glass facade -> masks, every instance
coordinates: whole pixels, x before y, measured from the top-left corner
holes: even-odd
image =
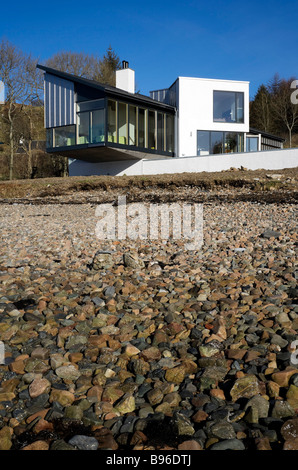
[[[174,115],[140,107],[118,101],[108,100],[108,111],[107,115],[108,131],[108,141],[117,143],[121,145],[136,146],[134,147],[154,150],[164,153],[174,153]]]
[[[217,131],[197,131],[197,155],[222,154],[226,153],[243,152],[244,150],[244,133],[225,132]]]
[[[149,110],[148,115],[148,145],[149,149],[156,149],[156,122],[155,124],[156,115],[155,111]]]
[[[108,141],[117,143],[117,135],[116,131],[117,129],[117,116],[116,105],[116,101],[110,100],[108,102],[108,117],[107,121],[108,131]]]
[[[100,143],[105,141],[105,112],[104,108],[99,110],[95,110],[90,113],[91,119],[90,137],[90,141],[93,143]]]
[[[118,143],[120,144],[127,145],[128,143],[128,125],[127,104],[119,102],[118,105],[118,139],[119,137]]]
[[[217,91],[213,91],[213,120],[216,122],[221,122],[244,123],[244,92]]]
[[[53,147],[63,147],[73,145],[75,145],[75,127],[76,126],[72,125],[70,126],[66,126],[55,128],[54,128],[52,136]]]
[[[137,144],[137,107],[135,106],[130,105],[129,108],[129,140],[128,144],[134,146],[138,145]]]
[[[134,147],[137,149],[147,149],[163,153],[170,154],[174,153],[174,116],[175,115],[111,99],[100,99],[96,100],[86,101],[77,104],[77,118],[76,125],[47,129],[47,148],[94,144],[112,143],[119,145]]]

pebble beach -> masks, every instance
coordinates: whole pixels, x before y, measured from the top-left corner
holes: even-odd
[[[96,236],[96,203],[77,204],[0,204],[1,247],[0,252],[0,338],[5,349],[5,358],[0,365],[0,450],[7,450],[170,450],[298,450],[298,343],[298,334],[297,205],[290,203],[260,203],[256,201],[214,201],[203,203],[203,246],[196,250],[186,250],[182,240],[99,240]]]

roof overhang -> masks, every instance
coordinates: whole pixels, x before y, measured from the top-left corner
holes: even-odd
[[[111,147],[103,145],[102,146],[85,144],[85,145],[65,147],[55,148],[47,148],[47,153],[64,156],[68,158],[77,159],[88,162],[105,162],[129,160],[135,160],[161,158],[172,158],[172,156],[166,155],[157,155],[156,153],[144,152],[136,150],[132,150],[128,149]]]

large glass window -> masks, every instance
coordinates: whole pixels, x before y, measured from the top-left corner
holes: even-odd
[[[149,149],[156,149],[156,122],[155,124],[156,119],[156,115],[155,111],[149,110],[148,115],[148,145]]]
[[[215,122],[231,122],[244,123],[244,93],[240,92],[220,91],[213,91],[213,118]]]
[[[223,132],[219,132],[215,131],[217,132],[211,132],[211,153],[214,154],[219,154],[224,153],[223,148]]]
[[[119,131],[118,138],[118,143],[120,144],[127,145],[128,143],[128,129],[127,108],[127,104],[118,102],[118,133]]]
[[[232,153],[237,152],[238,146],[238,134],[236,133],[225,133],[225,153]]]
[[[91,142],[94,143],[100,143],[105,141],[105,114],[104,109],[101,109],[93,111],[90,113],[91,117]]]
[[[210,132],[208,131],[198,131],[197,134],[197,155],[209,155],[210,153]]]
[[[141,147],[145,148],[147,147],[146,136],[146,110],[142,108],[138,108],[138,146]]]
[[[108,141],[116,143],[117,141],[117,130],[116,126],[117,120],[117,116],[116,101],[110,100],[108,102],[108,120],[107,118],[108,124],[108,130],[107,128],[108,134]]]
[[[137,144],[136,140],[137,134],[136,124],[137,122],[137,108],[134,106],[129,106],[129,145],[131,145],[136,146]]]
[[[160,151],[164,151],[165,138],[164,131],[165,130],[164,125],[164,114],[162,113],[157,113],[157,149]]]
[[[78,128],[78,144],[82,144],[89,143],[90,141],[89,133],[90,129],[90,116],[88,112],[82,112],[84,113],[79,113],[77,114]]]
[[[169,152],[174,152],[174,116],[169,114],[167,114],[166,117],[166,151]]]
[[[76,126],[72,125],[70,126],[66,126],[55,128],[54,129],[54,146],[57,147],[63,147],[73,145],[75,145],[75,127]]]
[[[50,129],[46,129],[46,147],[49,148],[53,147],[53,128],[48,128]]]
[[[225,153],[244,152],[244,134],[242,133],[221,132],[213,131],[197,131],[197,155],[221,154]]]

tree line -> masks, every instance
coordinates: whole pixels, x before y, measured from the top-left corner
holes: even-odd
[[[40,61],[31,55],[26,53],[4,38],[0,44],[0,80],[5,84],[5,101],[0,106],[0,155],[5,156],[9,168],[8,178],[13,180],[16,154],[21,152],[26,161],[26,168],[23,173],[29,178],[34,176],[34,157],[37,152],[42,152],[42,146],[35,146],[39,142],[45,142],[43,87],[43,72],[35,66]],[[46,61],[44,65],[59,70],[115,86],[115,71],[121,67],[120,59],[110,45],[102,57],[94,55],[67,51],[62,51],[55,54]],[[63,162],[63,173],[66,174],[67,159],[55,156],[55,158]],[[0,165],[0,179],[5,179],[5,169],[2,161]]]
[[[275,135],[285,138],[285,147],[289,147],[298,146],[298,106],[292,98],[293,92],[293,88],[296,88],[296,81],[294,77],[288,79],[282,78],[276,73],[273,78],[266,84],[261,84],[258,88],[257,92],[254,98],[250,103],[250,127]]]

